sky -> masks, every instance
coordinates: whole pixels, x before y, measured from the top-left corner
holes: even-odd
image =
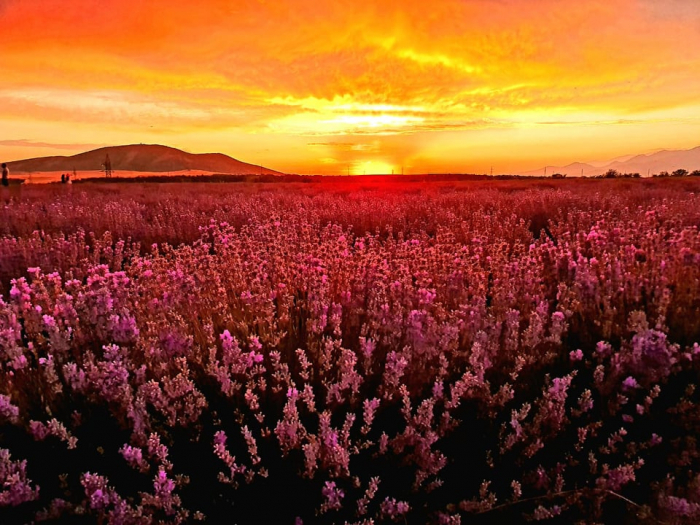
[[[700,0],[324,0],[182,0],[0,0],[0,159],[6,161],[53,155],[70,155],[103,146],[139,143],[170,145],[193,153],[222,152],[237,159],[286,172],[307,174],[416,173],[510,173],[577,161],[592,161],[663,149],[686,149],[700,145]]]

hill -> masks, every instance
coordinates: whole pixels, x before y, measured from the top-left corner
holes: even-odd
[[[198,170],[228,174],[282,175],[281,173],[261,166],[245,163],[220,153],[192,154],[168,146],[140,144],[106,147],[70,156],[56,156],[36,158],[7,162],[11,173],[16,174],[37,172],[84,171],[101,170],[107,154],[109,155],[112,168],[117,173],[121,171],[131,171],[159,173],[188,170]]]

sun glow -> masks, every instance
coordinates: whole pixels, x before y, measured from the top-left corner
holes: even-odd
[[[367,160],[356,163],[351,169],[351,174],[356,175],[387,175],[400,173],[401,168],[397,169],[389,163],[381,160]]]
[[[380,131],[384,128],[390,128],[407,126],[425,121],[425,119],[418,117],[389,115],[385,114],[374,115],[368,114],[358,114],[356,115],[344,115],[328,120],[324,120],[318,121],[318,124],[323,125],[327,124],[331,126],[337,125],[346,132],[353,131],[365,128],[373,128]]]
[[[429,108],[417,105],[403,105],[383,103],[370,103],[353,100],[347,95],[329,100],[312,97],[305,99],[283,98],[272,99],[270,103],[297,109],[296,113],[276,120],[270,123],[270,130],[279,133],[293,133],[301,135],[345,135],[357,133],[370,133],[379,135],[399,133],[412,130],[426,122],[430,112]]]

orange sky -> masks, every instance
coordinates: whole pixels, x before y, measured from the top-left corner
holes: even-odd
[[[193,152],[223,152],[241,160],[288,172],[307,173],[382,173],[463,172],[511,172],[576,161],[602,160],[623,154],[700,146],[700,0],[345,0],[341,1],[207,0],[0,0],[0,159],[11,160],[39,156],[73,154],[104,145],[157,142]]]

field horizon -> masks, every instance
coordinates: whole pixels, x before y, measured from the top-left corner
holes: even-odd
[[[155,144],[135,144],[131,145],[104,147],[71,156],[52,156],[11,161],[7,163],[12,178],[25,180],[29,183],[59,182],[61,174],[77,175],[77,179],[105,177],[103,165],[106,157],[110,152],[114,158],[112,166],[114,176],[124,178],[161,176],[166,174],[173,177],[237,175],[291,175],[259,166],[248,164],[219,153],[191,154],[171,147]],[[680,169],[690,172],[697,171],[700,166],[700,146],[686,150],[657,150],[650,154],[628,155],[607,161],[575,162],[562,166],[549,165],[537,170],[494,174],[501,177],[550,177],[554,175],[573,178],[602,176],[611,169],[620,174],[635,173],[643,178],[665,172],[670,173]],[[431,175],[440,176],[466,176],[495,175],[491,173],[480,174],[455,171],[436,173],[412,173],[403,175],[398,173],[356,173],[352,176],[406,175],[419,176]],[[311,173],[300,177],[334,177],[351,176],[345,173],[340,172],[322,175]]]

